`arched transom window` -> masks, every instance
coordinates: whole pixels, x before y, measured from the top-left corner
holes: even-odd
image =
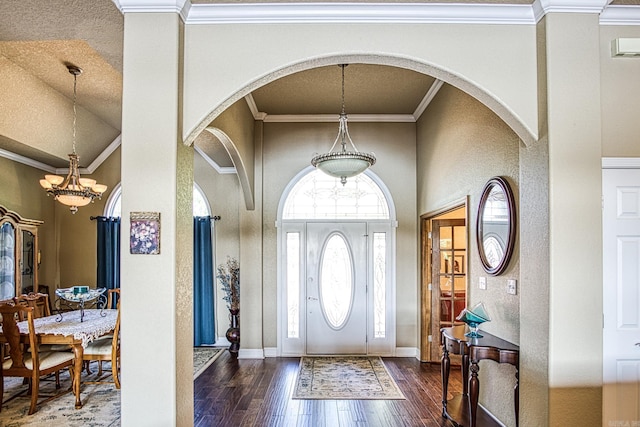
[[[300,179],[291,190],[286,200],[283,211],[282,219],[389,219],[389,210],[387,201],[379,186],[369,177],[365,173],[349,179],[343,187],[339,179],[331,177],[316,169]]]

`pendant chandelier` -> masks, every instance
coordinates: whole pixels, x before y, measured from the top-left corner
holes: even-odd
[[[73,98],[73,153],[68,155],[70,160],[69,171],[66,177],[55,175],[45,175],[45,178],[40,180],[40,184],[46,191],[49,195],[53,195],[57,201],[65,205],[70,206],[70,210],[74,215],[80,206],[85,206],[91,202],[96,198],[100,199],[103,192],[107,189],[106,185],[96,183],[96,180],[88,178],[81,178],[79,171],[79,157],[76,152],[76,121],[77,117],[76,102],[77,91],[76,88],[77,76],[82,73],[82,69],[72,65],[68,65],[67,67],[70,74],[74,75]]]
[[[375,164],[376,158],[373,153],[368,153],[358,152],[348,132],[347,120],[347,116],[345,112],[344,77],[344,72],[347,64],[341,64],[342,74],[342,108],[339,119],[339,127],[338,134],[329,152],[324,154],[318,154],[312,158],[311,164],[332,177],[340,178],[342,184],[345,185],[348,178],[358,175],[363,172],[369,167]],[[341,144],[340,150],[333,151],[339,140]],[[347,151],[347,140],[351,145],[354,151]]]

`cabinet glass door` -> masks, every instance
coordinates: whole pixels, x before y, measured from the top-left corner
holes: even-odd
[[[26,230],[22,230],[22,243],[21,274],[21,293],[25,294],[36,290],[35,283],[34,255],[35,249],[35,235],[31,232]]]
[[[16,282],[15,265],[16,255],[15,228],[11,223],[5,222],[0,227],[0,300],[5,300],[15,297]]]

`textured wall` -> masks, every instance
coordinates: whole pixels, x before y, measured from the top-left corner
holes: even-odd
[[[422,214],[438,210],[468,195],[470,216],[468,223],[469,237],[468,306],[483,302],[492,318],[491,322],[483,324],[483,329],[517,344],[520,340],[520,297],[507,294],[505,290],[507,279],[519,279],[519,242],[517,238],[514,254],[505,272],[499,276],[488,276],[483,270],[477,251],[475,229],[479,199],[486,181],[493,176],[505,177],[513,190],[517,206],[519,202],[519,138],[495,114],[476,100],[458,89],[444,85],[419,122],[417,135],[418,147],[418,213]],[[479,402],[507,425],[515,425],[512,388],[515,380],[513,366],[499,366],[493,362],[481,362],[480,367],[481,394]],[[480,290],[477,285],[479,276],[486,277],[487,290]]]
[[[417,288],[417,229],[415,205],[415,125],[408,123],[350,123],[350,135],[360,150],[375,152],[378,160],[372,169],[388,187],[396,207],[398,219],[397,242],[396,305],[397,309],[396,331],[398,347],[417,347]],[[337,123],[265,123],[264,152],[264,264],[264,342],[266,347],[276,347],[276,279],[277,265],[276,242],[277,230],[275,226],[278,205],[284,189],[294,176],[309,165],[314,153],[328,151],[337,133]]]

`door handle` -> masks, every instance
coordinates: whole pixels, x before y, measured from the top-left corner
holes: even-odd
[[[314,297],[308,297],[308,300],[314,301],[318,301],[318,298]]]
[[[638,342],[633,345],[638,346],[640,347],[640,342]]]

